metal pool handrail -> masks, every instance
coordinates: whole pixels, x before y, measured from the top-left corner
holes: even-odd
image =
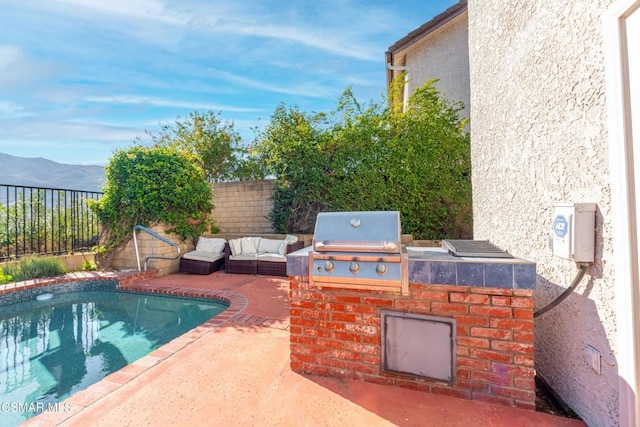
[[[181,252],[180,248],[177,244],[170,240],[162,236],[150,229],[141,225],[136,225],[133,229],[133,237],[135,250],[137,259],[138,271],[142,271],[140,264],[140,259],[136,235],[137,230],[143,231],[152,236],[171,246],[175,247],[177,249],[177,253],[174,257],[155,255],[150,255],[145,258],[144,267],[144,271],[147,271],[147,263],[149,259],[166,259],[173,260],[179,257]]]

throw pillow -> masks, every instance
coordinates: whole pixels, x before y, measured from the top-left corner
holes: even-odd
[[[261,238],[258,245],[257,252],[260,253],[271,253],[276,254],[280,252],[280,247],[284,240],[280,240]]]
[[[286,255],[287,253],[288,245],[289,243],[285,240],[279,242],[282,242],[280,243],[278,251],[280,255]]]
[[[242,253],[245,254],[253,254],[257,253],[257,250],[259,242],[261,238],[259,237],[244,237],[242,238],[241,239],[242,249]]]
[[[235,255],[234,256],[242,254],[242,250],[241,239],[239,238],[237,239],[233,239],[229,240],[229,244],[231,253],[231,255]]]
[[[294,243],[298,241],[298,237],[294,235],[287,234],[284,240],[288,243]]]

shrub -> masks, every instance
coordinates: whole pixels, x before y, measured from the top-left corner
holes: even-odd
[[[7,273],[0,267],[0,285],[12,282],[12,276]]]
[[[277,108],[267,128],[259,136],[257,145],[271,173],[276,177],[271,220],[274,229],[280,232],[312,233],[317,214],[322,211],[394,210],[400,211],[403,231],[419,239],[470,238],[472,232],[471,209],[470,138],[465,129],[466,121],[458,117],[463,105],[449,102],[438,93],[430,81],[416,91],[409,100],[409,108],[404,112],[378,104],[363,106],[357,102],[350,90],[346,90],[339,101],[337,109],[329,114],[308,114],[282,105]]]
[[[66,273],[67,271],[60,259],[51,257],[27,257],[19,259],[18,263],[6,265],[3,270],[5,277],[10,276],[12,281],[17,282],[29,280],[36,278],[41,278],[58,276]]]
[[[107,176],[105,192],[101,200],[90,203],[90,208],[95,211],[102,227],[101,245],[96,248],[96,261],[101,268],[108,268],[114,251],[122,247],[131,239],[134,225],[151,226],[161,222],[168,225],[167,233],[176,233],[183,239],[197,239],[211,224],[210,214],[213,207],[211,189],[202,169],[198,167],[195,158],[188,153],[173,147],[160,146],[152,147],[133,146],[127,150],[116,151],[107,168]]]
[[[82,254],[83,261],[82,266],[82,270],[85,271],[94,271],[98,270],[98,267],[95,262],[93,262],[89,260],[83,255]]]

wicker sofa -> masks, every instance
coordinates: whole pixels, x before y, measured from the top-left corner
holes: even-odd
[[[179,272],[198,274],[210,274],[222,268],[225,262],[224,249],[226,243],[226,239],[199,237],[195,250],[184,254],[180,259]]]
[[[255,274],[279,276],[286,276],[286,255],[303,248],[305,245],[294,236],[288,236],[284,239],[269,239],[258,237],[246,237],[229,240],[225,246],[224,252],[225,272],[239,274]]]

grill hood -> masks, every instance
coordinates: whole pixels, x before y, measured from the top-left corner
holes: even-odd
[[[313,250],[320,252],[334,251],[339,252],[367,252],[390,253],[400,253],[401,249],[400,238],[400,220],[399,213],[394,211],[369,211],[365,212],[325,212],[318,214],[314,233]]]

